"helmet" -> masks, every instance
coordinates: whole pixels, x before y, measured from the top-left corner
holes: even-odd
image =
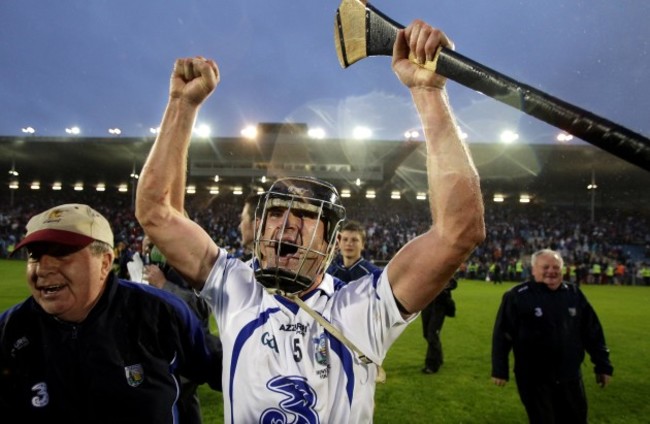
[[[276,288],[290,294],[306,290],[311,286],[318,275],[324,273],[334,253],[336,238],[340,224],[345,218],[345,209],[342,205],[336,188],[331,184],[312,177],[290,177],[277,180],[267,192],[263,194],[256,210],[256,221],[259,225],[255,232],[254,249],[257,265],[255,270],[256,278],[266,288]],[[316,234],[315,228],[311,233],[305,234],[301,229],[297,234],[289,235],[293,230],[288,230],[289,214],[300,216],[309,215],[324,223],[324,235]],[[269,219],[269,213],[275,210],[283,211],[283,221],[273,229],[266,230]]]

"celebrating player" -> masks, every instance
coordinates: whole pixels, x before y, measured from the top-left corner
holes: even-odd
[[[337,230],[346,213],[333,185],[310,177],[279,178],[263,196],[256,215],[261,223],[254,240],[255,265],[251,267],[227,255],[200,226],[183,216],[176,197],[185,185],[187,153],[193,124],[200,107],[220,82],[217,63],[200,57],[177,60],[171,78],[169,99],[159,134],[142,171],[137,190],[136,215],[144,229],[174,267],[212,304],[224,349],[224,410],[226,422],[283,422],[299,418],[304,422],[371,422],[373,418],[375,379],[382,376],[380,365],[392,343],[421,310],[442,290],[462,262],[484,237],[483,207],[478,176],[465,145],[460,140],[444,87],[445,79],[407,59],[411,51],[420,64],[432,59],[438,46],[451,44],[442,32],[418,20],[397,35],[391,66],[401,82],[409,89],[425,129],[431,214],[434,224],[430,229],[401,248],[381,274],[366,276],[349,285],[337,285],[325,272],[334,249]]]

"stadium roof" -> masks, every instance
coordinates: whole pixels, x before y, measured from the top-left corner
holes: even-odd
[[[424,162],[424,143],[417,141],[340,140],[336,139],[315,140],[294,134],[275,133],[263,135],[256,140],[233,138],[194,139],[190,147],[188,184],[196,185],[197,191],[218,184],[223,191],[238,185],[245,190],[266,186],[258,180],[263,176],[273,178],[284,175],[312,175],[329,180],[341,189],[349,188],[354,192],[365,188],[399,190],[405,193],[426,191],[426,178]],[[518,199],[521,194],[531,195],[534,202],[570,204],[588,203],[591,196],[586,187],[596,178],[598,202],[650,210],[650,173],[590,145],[537,145],[496,143],[469,145],[481,178],[482,189],[487,200],[495,194],[502,194],[508,199]],[[0,168],[9,182],[13,177],[7,173],[15,168],[22,190],[36,180],[45,188],[58,180],[64,188],[81,182],[88,186],[105,183],[108,191],[111,186],[130,183],[132,171],[139,173],[153,142],[153,138],[80,138],[0,137]],[[8,184],[1,184],[0,193],[7,193]],[[357,177],[361,182],[360,189],[356,184]],[[219,174],[219,183],[213,180]]]

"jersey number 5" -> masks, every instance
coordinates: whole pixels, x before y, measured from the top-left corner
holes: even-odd
[[[293,355],[294,359],[297,363],[301,361],[303,356],[302,351],[300,344],[300,339],[294,339],[293,342]]]

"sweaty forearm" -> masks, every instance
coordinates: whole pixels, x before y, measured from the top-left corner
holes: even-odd
[[[199,107],[185,102],[181,99],[170,99],[164,115],[160,130],[155,142],[144,166],[139,180],[137,193],[136,212],[139,218],[153,207],[169,206],[179,211],[183,210],[184,195],[187,167],[187,152],[189,143],[191,139],[192,130]]]
[[[422,309],[443,289],[458,268],[485,236],[482,199],[477,172],[465,146],[461,141],[444,91],[432,87],[410,89],[421,119],[426,139],[430,211],[433,223],[432,228],[403,247],[394,257],[387,269],[394,295],[402,306],[411,313]]]
[[[427,145],[427,167],[431,213],[433,221],[443,238],[467,254],[485,238],[484,213],[479,177],[467,147],[460,138],[458,128],[451,111],[445,91],[433,88],[428,89],[413,89],[411,92],[422,121]]]

